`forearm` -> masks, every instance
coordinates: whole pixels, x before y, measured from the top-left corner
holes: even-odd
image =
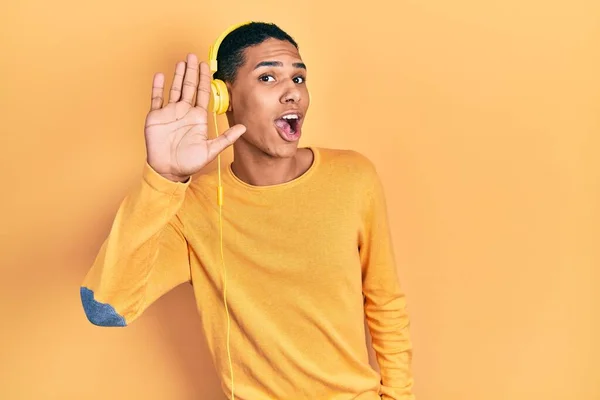
[[[412,355],[412,344],[409,331],[410,323],[409,316],[405,307],[405,297],[399,290],[387,298],[369,299],[365,302],[365,311],[373,347],[379,367],[381,376],[381,391],[382,399],[391,400],[413,400],[413,378],[411,369]]]
[[[109,233],[85,278],[80,289],[82,302],[87,317],[92,323],[102,326],[124,326],[136,319],[149,304],[172,287],[186,280],[189,274],[187,267],[186,246],[181,224],[176,215],[183,202],[187,185],[168,181],[146,166],[140,183],[123,201],[118,210]],[[169,259],[169,269],[157,274],[161,269],[165,268]]]

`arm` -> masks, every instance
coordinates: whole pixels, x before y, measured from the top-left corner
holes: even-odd
[[[362,266],[365,315],[372,339],[372,343],[381,373],[381,394],[383,400],[414,400],[413,387],[413,378],[411,370],[412,352],[412,345],[409,334],[410,321],[406,309],[405,296],[400,287],[393,251],[383,188],[373,166],[369,171],[371,179],[371,190],[367,192],[367,199],[360,245],[360,254]]]
[[[158,298],[179,284],[190,281],[190,270],[187,244],[183,232],[183,225],[177,214],[183,203],[190,180],[184,183],[170,181],[158,174],[146,163],[140,183],[121,203],[108,236],[101,248],[91,268],[86,275],[80,289],[81,301],[88,320],[97,326],[126,326],[136,319]]]
[[[213,139],[208,140],[208,110],[210,94],[210,68],[206,62],[200,63],[194,54],[188,54],[186,62],[178,62],[169,95],[169,102],[163,107],[165,75],[157,72],[153,78],[150,112],[146,116],[144,131],[147,157],[142,179],[138,187],[124,199],[118,211],[110,233],[100,250],[80,289],[82,303],[87,317],[94,324],[102,326],[125,326],[138,318],[145,309],[161,296],[176,286],[191,279],[188,250],[183,224],[178,215],[184,201],[186,191],[194,174],[200,171],[240,137],[247,129],[241,124],[234,125]]]

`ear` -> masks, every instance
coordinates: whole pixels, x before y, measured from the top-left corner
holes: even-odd
[[[230,112],[232,111],[232,93],[231,86],[229,82],[226,82],[226,86],[228,91],[229,98],[228,107],[227,111]]]

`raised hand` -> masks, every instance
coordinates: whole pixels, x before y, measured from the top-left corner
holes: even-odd
[[[246,130],[245,126],[239,124],[233,126],[214,139],[208,139],[208,109],[210,93],[210,79],[208,63],[203,62],[199,64],[195,54],[188,54],[187,62],[181,61],[176,65],[175,75],[169,94],[169,101],[163,108],[164,74],[155,73],[153,80],[151,107],[145,122],[145,137],[147,152],[147,162],[155,171],[164,177],[173,181],[183,182],[213,160],[220,153],[235,142]],[[194,93],[197,97],[194,103]]]

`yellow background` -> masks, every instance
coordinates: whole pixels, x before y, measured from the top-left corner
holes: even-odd
[[[170,83],[176,62],[192,51],[205,59],[210,43],[230,24],[250,19],[276,22],[296,38],[308,67],[312,103],[301,144],[356,149],[374,159],[386,187],[399,270],[411,314],[417,399],[427,400],[600,400],[599,250],[600,19],[599,1],[371,1],[362,3],[315,1],[296,2],[231,0],[227,2],[177,1],[59,1],[19,0],[2,5],[0,76],[2,206],[0,315],[3,323],[0,348],[0,399],[223,399],[201,333],[190,287],[180,287],[159,300],[137,323],[125,329],[101,329],[87,322],[79,301],[79,286],[109,228],[119,202],[139,177],[144,157],[143,122],[149,107],[152,73],[162,70]]]

